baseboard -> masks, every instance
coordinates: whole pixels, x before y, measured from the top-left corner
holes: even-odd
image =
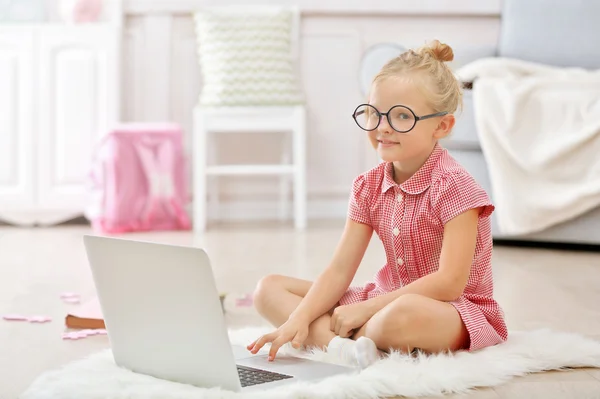
[[[281,206],[279,201],[275,200],[263,200],[261,201],[235,201],[219,203],[217,208],[210,207],[208,219],[211,220],[236,221],[249,220],[281,220]],[[348,204],[347,199],[332,198],[330,199],[317,199],[308,201],[307,210],[307,215],[308,219],[343,219],[346,217]],[[292,212],[292,204],[289,202],[285,219],[290,219],[293,217]]]
[[[280,201],[264,199],[262,200],[231,200],[221,202],[216,209],[209,207],[209,220],[214,221],[218,220],[227,221],[278,220],[287,219],[292,221],[292,202],[288,203],[286,216],[282,217]],[[0,215],[0,225],[4,224],[26,226],[31,227],[37,225],[52,226],[82,215],[81,212],[48,213],[48,215],[38,212],[26,213],[28,212],[17,213],[5,212]],[[346,217],[348,202],[347,198],[332,198],[309,199],[307,207],[307,216],[309,220],[342,220]],[[192,215],[193,204],[189,204],[186,208],[187,212]]]

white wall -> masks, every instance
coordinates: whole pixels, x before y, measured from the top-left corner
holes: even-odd
[[[361,55],[367,47],[380,42],[395,42],[405,46],[418,46],[429,40],[437,38],[451,45],[460,59],[468,58],[470,53],[494,46],[498,36],[500,1],[437,0],[419,1],[392,0],[366,1],[332,1],[298,0],[303,14],[301,27],[302,53],[301,74],[308,101],[308,162],[309,217],[341,217],[345,214],[348,190],[354,177],[377,162],[374,152],[367,146],[364,134],[356,127],[350,116],[353,109],[362,99],[358,81],[358,72]],[[189,136],[192,126],[191,112],[201,88],[201,79],[196,54],[196,45],[191,13],[199,4],[212,4],[208,1],[171,0],[167,1],[131,0],[123,5],[126,15],[123,54],[124,60],[123,83],[123,115],[126,120],[173,120],[182,124]],[[223,214],[232,217],[243,215],[276,216],[277,180],[266,178],[232,178],[221,180],[220,193],[227,210]],[[248,161],[267,162],[277,160],[279,142],[275,136],[247,137],[226,136],[219,157],[225,162]]]
[[[459,63],[468,61],[473,53],[484,52],[496,43],[499,25],[500,0],[370,0],[297,0],[281,0],[277,3],[298,4],[302,12],[301,37],[301,77],[308,101],[308,164],[309,217],[344,217],[350,183],[354,177],[377,162],[374,152],[367,145],[364,133],[356,127],[350,116],[353,108],[364,99],[359,89],[358,73],[361,57],[366,48],[379,42],[394,42],[407,47],[420,45],[436,37],[453,46]],[[196,43],[191,15],[194,10],[203,5],[231,3],[248,4],[252,1],[206,0],[125,0],[123,4],[124,19],[123,23],[122,118],[127,121],[177,121],[185,127],[188,153],[192,126],[192,110],[202,86],[196,51]],[[278,216],[277,197],[279,186],[275,178],[230,178],[221,179],[220,192],[225,217],[274,217]],[[227,135],[221,142],[219,156],[223,162],[249,161],[272,162],[278,159],[280,141],[277,136],[253,136]]]

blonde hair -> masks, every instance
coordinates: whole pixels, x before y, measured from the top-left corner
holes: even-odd
[[[435,40],[429,44],[415,50],[409,50],[401,54],[387,63],[373,80],[373,84],[386,78],[403,76],[420,77],[423,84],[419,85],[434,112],[443,112],[454,113],[462,104],[462,91],[459,83],[446,63],[453,60],[454,54],[450,46]]]

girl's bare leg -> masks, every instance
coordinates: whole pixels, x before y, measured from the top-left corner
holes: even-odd
[[[296,278],[278,275],[269,275],[261,279],[254,294],[254,304],[259,314],[277,328],[287,321],[290,315],[297,307],[312,286],[312,282]],[[330,314],[326,313],[312,322],[309,328],[309,336],[303,344],[308,347],[317,347],[322,349],[326,347],[336,334],[330,330]]]
[[[393,349],[409,353],[414,349],[419,349],[428,353],[435,353],[460,350],[469,346],[469,334],[458,312],[451,304],[415,294],[406,294],[396,299],[372,317],[352,338],[356,339],[361,336],[369,337],[381,350]]]

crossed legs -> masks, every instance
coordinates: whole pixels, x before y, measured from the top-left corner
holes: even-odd
[[[270,275],[261,279],[254,294],[254,303],[257,310],[261,316],[274,326],[278,327],[285,323],[290,315],[300,303],[312,285],[310,281],[289,277],[277,275]],[[306,346],[322,348],[326,347],[336,334],[330,330],[330,312],[321,316],[312,322],[309,328],[309,334],[304,344]]]
[[[380,350],[386,351],[392,349],[408,353],[417,348],[425,352],[434,353],[445,351],[454,351],[468,347],[469,341],[468,333],[456,309],[450,304],[419,295],[409,294],[400,297],[377,313],[353,335],[352,340],[364,336],[370,338]],[[313,284],[309,281],[278,275],[270,275],[261,279],[254,294],[254,303],[259,314],[276,327],[282,326]],[[336,335],[330,329],[330,312],[318,317],[310,326],[308,338],[305,342],[305,346],[325,348]]]

